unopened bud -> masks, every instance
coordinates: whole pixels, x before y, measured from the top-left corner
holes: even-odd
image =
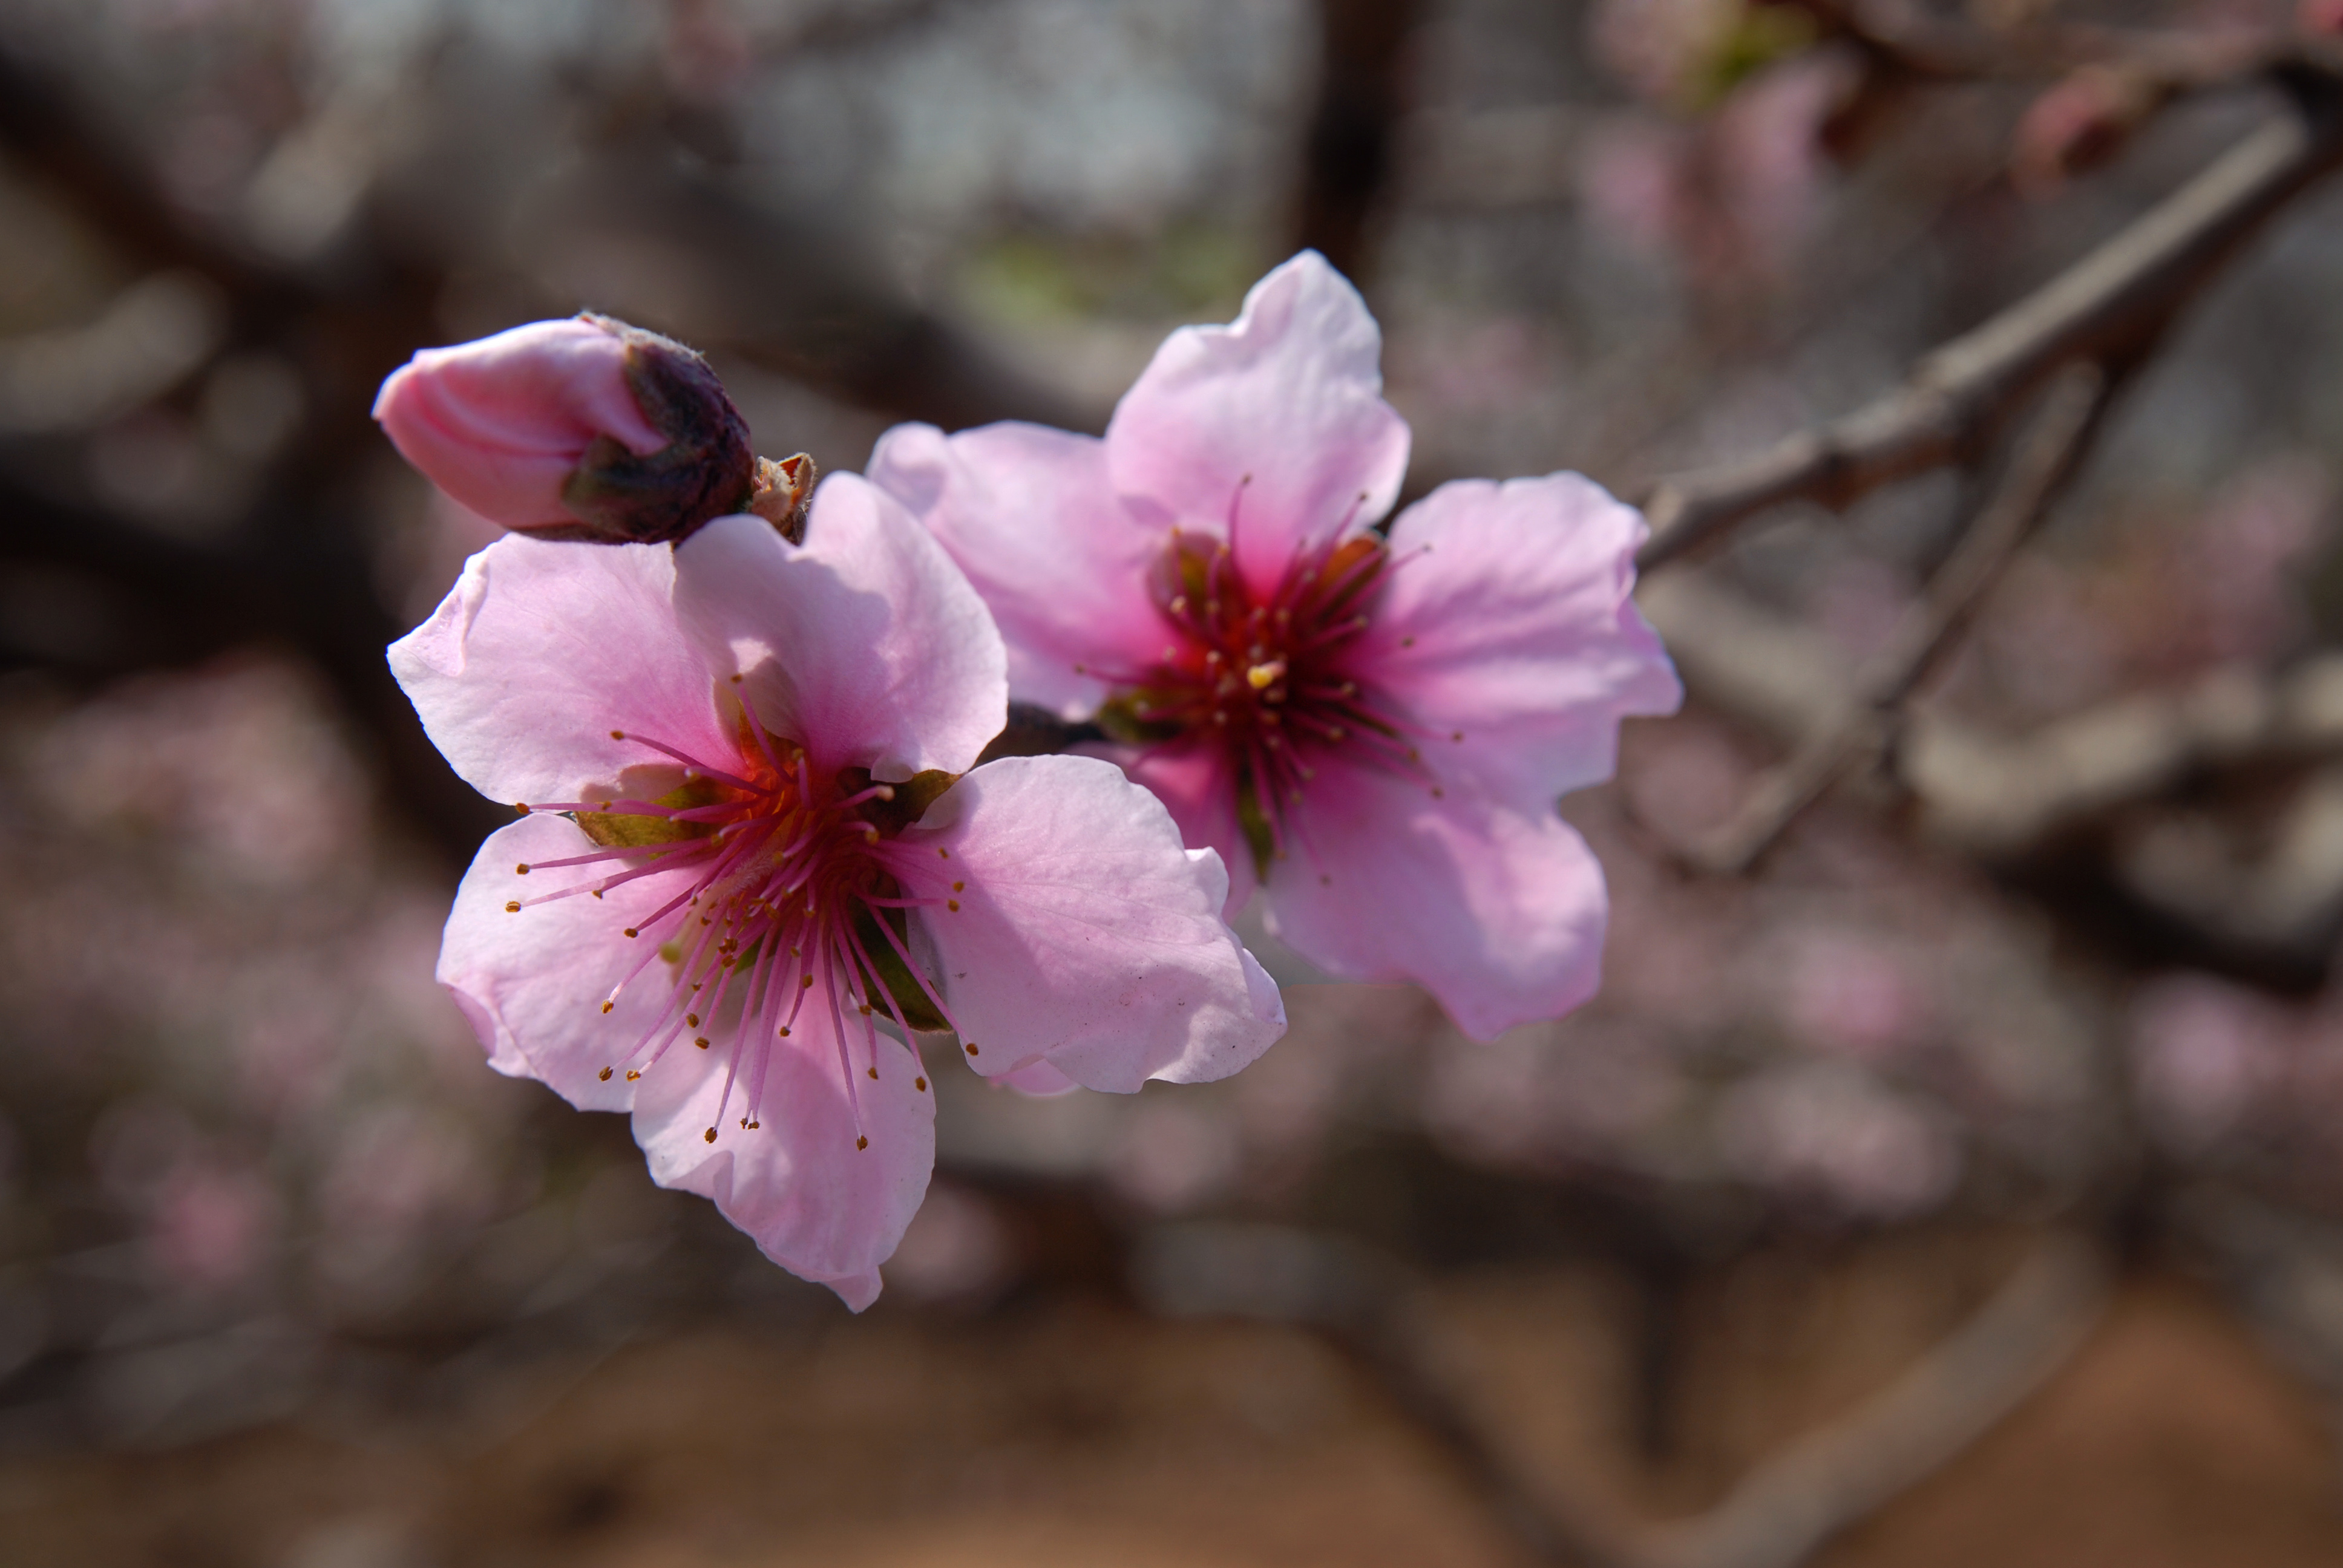
[[[608,317],[586,317],[527,325],[473,343],[422,351],[385,382],[373,412],[400,453],[458,502],[505,527],[547,538],[610,543],[678,541],[713,518],[741,509],[750,497],[755,468],[747,427],[704,358],[678,343]]]

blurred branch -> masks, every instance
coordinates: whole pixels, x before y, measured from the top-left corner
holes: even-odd
[[[1192,1223],[1159,1231],[1137,1255],[1134,1282],[1149,1304],[1172,1315],[1231,1315],[1306,1326],[1328,1334],[1377,1377],[1399,1411],[1438,1444],[1514,1540],[1542,1562],[1624,1568],[1787,1568],[1964,1451],[2065,1365],[2099,1319],[2108,1298],[2108,1270],[2096,1247],[2069,1234],[2049,1234],[1972,1318],[1872,1398],[1755,1470],[1714,1510],[1659,1526],[1612,1525],[1563,1502],[1551,1483],[1534,1483],[1485,1432],[1468,1393],[1440,1360],[1439,1333],[1425,1299],[1394,1263],[1341,1241],[1272,1227]]]
[[[1422,9],[1420,0],[1319,0],[1321,58],[1317,99],[1307,134],[1298,203],[1297,244],[1321,251],[1340,271],[1360,279],[1371,270],[1366,232],[1393,167],[1396,129],[1402,108],[1404,46]]]
[[[2286,203],[2343,160],[2343,80],[2296,70],[2280,75],[2285,111],[2165,201],[2036,292],[1922,359],[1903,386],[1839,419],[1792,437],[1765,454],[1662,480],[1646,504],[1654,533],[1638,559],[1646,573],[1714,542],[1751,517],[1795,499],[1842,509],[1877,487],[1965,457],[1987,439],[2046,377],[2077,358],[2121,361],[2143,350]]]
[[[2066,1365],[2102,1316],[2109,1295],[2108,1269],[2095,1247],[2071,1235],[2049,1235],[1973,1317],[1873,1398],[1752,1472],[1721,1504],[1697,1518],[1660,1528],[1640,1555],[1639,1568],[1789,1568],[1966,1450]]]
[[[2096,365],[2073,367],[2054,383],[1999,485],[1860,682],[1858,704],[1808,737],[1793,755],[1757,783],[1736,817],[1691,856],[1703,868],[1726,875],[1744,872],[1777,841],[1783,832],[1848,770],[1882,755],[1892,741],[1900,711],[1909,696],[1937,667],[2023,543],[2030,538],[2077,470],[2104,417],[2109,387]]]

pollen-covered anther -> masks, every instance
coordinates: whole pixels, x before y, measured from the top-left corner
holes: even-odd
[[[1280,658],[1253,664],[1246,670],[1246,680],[1255,691],[1264,690],[1277,682],[1286,672],[1286,663]]]
[[[716,1141],[718,1134],[716,1127],[710,1126],[705,1130],[704,1136],[705,1141],[711,1144]]]
[[[979,1049],[976,1043],[970,1042],[965,1045],[966,1053],[971,1056],[979,1055]]]
[[[603,1014],[607,1015],[614,1010],[615,1002],[609,1000],[605,1000],[600,1005],[600,1010]]]
[[[624,929],[623,934],[630,939],[639,937],[639,931],[638,928],[628,927]]]
[[[857,1141],[857,1151],[866,1151],[869,1147],[869,1140],[867,1135],[859,1135]]]
[[[924,1092],[927,1088],[927,1081],[923,1075],[915,1077],[915,1091]]]
[[[947,899],[946,905],[948,911],[958,912],[960,908],[958,899]]]
[[[531,868],[527,862],[516,864],[516,875],[528,875]]]
[[[700,1021],[699,1015],[695,1013],[686,1012],[686,1023],[688,1027],[697,1028]]]
[[[640,1070],[629,1069],[625,1075],[626,1081],[630,1082],[639,1081],[642,1075]]]
[[[608,1081],[614,1074],[614,1069],[609,1066],[605,1066],[598,1070],[598,1079],[602,1081]]]
[[[506,913],[518,913],[523,906],[517,900],[508,900],[505,906]]]

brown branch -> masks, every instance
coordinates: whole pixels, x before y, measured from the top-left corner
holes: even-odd
[[[1638,1553],[1639,1568],[1792,1568],[1833,1537],[1944,1466],[2023,1402],[2069,1362],[2102,1316],[2108,1296],[2108,1269],[2095,1248],[2071,1236],[2047,1238],[1974,1316],[1873,1399],[1752,1472],[1720,1505],[1694,1519],[1664,1528]]]
[[[1795,499],[1841,508],[1880,487],[1960,458],[1978,448],[2049,374],[2076,359],[2126,360],[2153,340],[2275,214],[2343,158],[2343,84],[2321,73],[2284,73],[2286,111],[2144,216],[2038,291],[1922,359],[1904,385],[1836,421],[1794,437],[1765,454],[1662,480],[1647,505],[1654,534],[1638,558],[1646,573],[1714,542],[1755,514]]]
[[[2024,542],[2034,533],[2081,464],[2107,407],[2107,380],[2096,366],[2077,366],[2055,383],[2002,481],[1861,681],[1859,702],[1804,741],[1795,752],[1758,783],[1736,817],[1690,858],[1704,869],[1723,874],[1742,874],[1848,770],[1885,754],[1906,700],[1941,662]]]

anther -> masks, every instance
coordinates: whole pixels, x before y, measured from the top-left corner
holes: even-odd
[[[711,1126],[705,1130],[704,1138],[707,1142],[712,1144],[717,1140],[717,1130]]]
[[[695,1013],[687,1013],[686,1018],[687,1026],[696,1028],[700,1021],[699,1016]]]
[[[940,859],[949,859],[949,851],[943,848],[939,848],[938,852]]]
[[[607,1014],[613,1010],[615,1005],[614,1001],[607,1000],[601,1003],[601,1013]]]
[[[529,814],[530,809],[526,802],[517,802],[513,805],[517,814],[524,816]]]
[[[620,740],[625,739],[624,731],[618,729],[613,729],[609,731],[610,739]]]
[[[968,1055],[974,1056],[979,1055],[979,1048],[974,1042],[966,1043],[965,1049]]]
[[[927,1081],[923,1075],[915,1078],[915,1090],[919,1091],[925,1091],[927,1088]]]
[[[867,1002],[859,1005],[858,1011],[862,1016],[868,1017],[872,1015],[873,1011],[872,1006]],[[874,1070],[872,1076],[876,1076]]]
[[[1463,731],[1458,730],[1452,733],[1452,742],[1462,742],[1464,739]]]
[[[963,891],[965,888],[965,880],[955,880],[951,885],[952,891],[957,892]]]
[[[598,1075],[599,1081],[609,1081],[613,1075],[614,1070],[611,1066],[605,1066],[599,1071]]]
[[[639,937],[639,928],[629,927],[624,929],[623,934],[629,939]]]
[[[784,1025],[779,1028],[779,1037],[783,1038],[789,1038],[792,1034],[789,1026]]]
[[[706,1037],[697,1037],[694,1041],[695,1046],[699,1049],[705,1050],[710,1048],[710,1040]]]
[[[729,676],[730,683],[739,684],[745,680],[742,673],[736,672]]]
[[[518,863],[516,867],[516,874],[522,875],[528,875],[531,867],[527,863]]]
[[[867,1151],[869,1144],[868,1137],[859,1135],[857,1141],[858,1151]]]
[[[879,1075],[874,1066],[866,1070],[868,1077],[874,1081],[878,1079]]]
[[[639,1080],[642,1075],[640,1070],[629,1069],[625,1075],[628,1081],[632,1082]]]
[[[947,899],[947,911],[957,912],[961,909],[958,899]]]
[[[814,977],[809,973],[802,976],[800,981],[801,990],[810,988],[814,982]]]
[[[518,913],[522,906],[518,900],[509,900],[505,904],[506,912],[510,913]]]

